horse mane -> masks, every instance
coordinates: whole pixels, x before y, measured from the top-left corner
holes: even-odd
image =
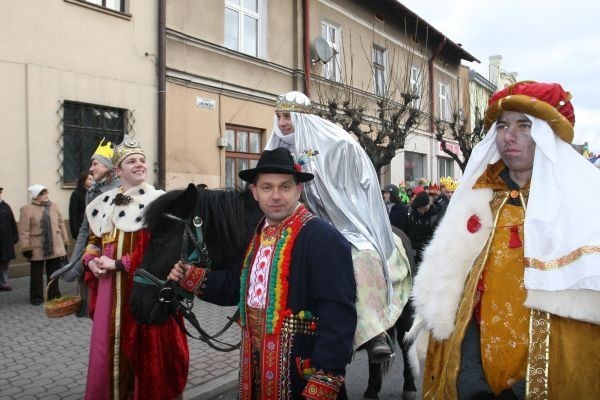
[[[151,229],[154,229],[163,214],[169,212],[174,212],[173,203],[186,189],[179,189],[167,192],[154,200],[145,209],[143,215],[143,225]]]
[[[236,188],[214,189],[200,189],[191,184],[187,189],[169,191],[156,199],[145,208],[144,215],[144,225],[151,230],[159,229],[166,235],[166,226],[172,226],[170,221],[161,217],[166,213],[171,213],[183,219],[198,216],[203,220],[202,231],[205,243],[214,268],[219,269],[240,266],[248,244],[255,228],[262,216],[261,211],[251,192],[247,187],[243,190]]]
[[[256,210],[261,211],[248,189],[242,190],[235,188],[228,188],[220,190],[199,189],[196,204],[196,212],[204,220],[203,233],[209,254],[214,263],[221,264],[225,269],[229,265],[236,264],[235,267],[240,267],[245,251],[254,229],[260,218],[261,213],[257,214]]]

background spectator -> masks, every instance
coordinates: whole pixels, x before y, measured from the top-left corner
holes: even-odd
[[[48,281],[50,279],[50,275],[60,267],[62,258],[66,255],[66,248],[69,241],[63,217],[58,207],[48,199],[48,190],[42,185],[36,184],[28,188],[32,198],[31,203],[21,207],[18,227],[23,256],[31,261],[30,282],[30,301],[32,305],[40,305],[44,299],[43,272],[45,266]],[[58,279],[50,287],[48,291],[48,300],[60,297]]]
[[[86,195],[88,190],[92,185],[94,181],[92,174],[87,170],[81,172],[78,181],[77,186],[71,195],[69,205],[69,221],[71,237],[77,240],[78,233],[84,218],[86,203]]]
[[[3,188],[0,188],[0,290],[7,291],[12,289],[12,287],[8,282],[8,267],[11,259],[15,258],[14,246],[19,240],[17,225],[12,211],[9,205],[2,200],[2,196]]]

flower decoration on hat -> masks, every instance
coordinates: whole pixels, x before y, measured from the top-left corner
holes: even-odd
[[[316,150],[310,149],[298,154],[299,155],[293,158],[295,158],[297,164],[301,166],[305,165],[312,157],[314,157],[320,153]]]

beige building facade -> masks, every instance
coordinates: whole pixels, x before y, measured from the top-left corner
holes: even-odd
[[[460,177],[460,170],[440,149],[432,134],[434,119],[450,121],[466,94],[461,89],[460,60],[475,61],[473,56],[396,1],[306,0],[216,0],[204,2],[181,0],[167,2],[166,21],[166,188],[170,189],[184,186],[189,182],[216,187],[240,185],[236,172],[254,165],[272,131],[276,95],[293,90],[307,92],[314,104],[322,104],[333,93],[359,97],[372,112],[380,96],[386,96],[400,105],[402,89],[408,88],[419,96],[414,105],[424,113],[421,123],[388,167],[382,168],[382,183],[413,182],[422,177],[436,181],[442,176]],[[324,39],[329,51],[317,52],[319,37]]]
[[[57,1],[35,0],[5,0],[0,18],[0,77],[2,89],[0,105],[5,112],[0,122],[0,134],[2,138],[2,165],[0,169],[0,186],[4,187],[4,198],[18,215],[18,208],[29,201],[28,185],[41,183],[49,189],[51,200],[58,204],[64,216],[68,219],[68,201],[80,171],[89,168],[89,159],[102,137],[122,138],[124,133],[133,134],[144,146],[149,162],[149,182],[155,181],[154,163],[156,158],[156,56],[157,8],[153,2],[139,2],[124,0],[61,0]]]

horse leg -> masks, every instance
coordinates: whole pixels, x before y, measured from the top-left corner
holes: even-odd
[[[397,339],[402,351],[403,363],[403,376],[404,380],[403,385],[403,392],[402,396],[403,400],[411,400],[416,399],[416,388],[413,374],[410,366],[409,355],[409,350],[410,346],[404,341],[404,336],[411,328],[414,317],[414,310],[411,299],[409,300],[396,324],[397,332]]]
[[[368,399],[379,399],[378,394],[381,389],[382,385],[382,375],[383,375],[381,363],[369,363],[369,370],[368,387],[363,396]]]

